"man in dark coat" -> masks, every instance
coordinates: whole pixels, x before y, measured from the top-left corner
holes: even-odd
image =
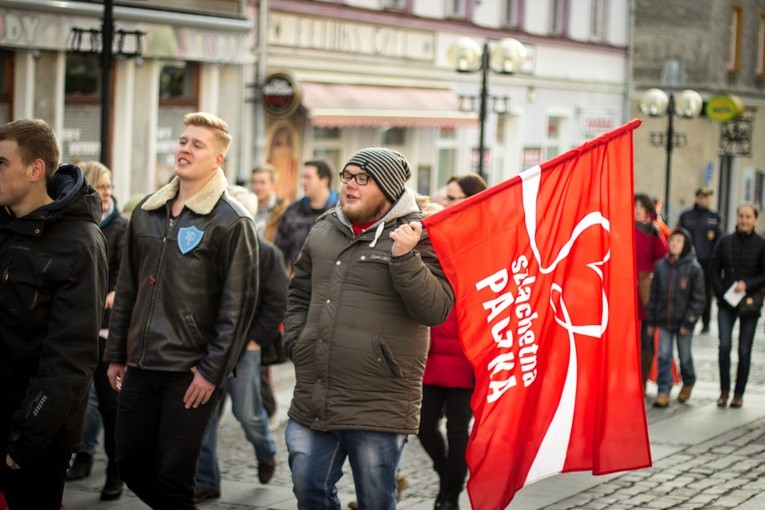
[[[58,510],[61,503],[69,458],[80,442],[83,418],[92,377],[98,361],[98,337],[106,293],[107,263],[104,237],[98,227],[101,215],[100,201],[94,189],[86,184],[80,169],[72,165],[59,166],[60,151],[51,126],[40,120],[22,119],[0,126],[0,313],[0,444],[5,455],[0,470],[0,488],[11,508],[32,508],[42,510]]]
[[[711,283],[712,279],[709,273],[710,264],[715,246],[722,235],[722,222],[719,214],[710,208],[710,203],[713,192],[711,188],[703,187],[696,190],[694,207],[683,212],[679,219],[678,226],[689,232],[691,237],[698,261],[705,273],[705,305],[701,316],[702,327],[701,334],[709,331],[711,304],[713,296],[711,289]]]

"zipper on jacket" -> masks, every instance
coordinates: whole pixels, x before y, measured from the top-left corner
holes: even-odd
[[[159,277],[160,270],[167,246],[168,235],[178,222],[180,215],[176,218],[171,218],[171,205],[167,209],[165,232],[162,239],[162,245],[154,274],[149,276],[149,281],[152,288],[151,298],[149,304],[149,312],[145,323],[143,336],[141,344],[141,352],[139,357],[138,366],[142,368],[148,345],[148,331],[153,315],[154,308],[157,298],[157,289],[156,284]],[[184,214],[182,209],[181,214]]]

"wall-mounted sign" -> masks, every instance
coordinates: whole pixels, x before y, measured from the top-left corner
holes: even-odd
[[[730,121],[740,116],[744,110],[744,105],[740,98],[731,94],[722,94],[711,97],[707,102],[705,112],[706,116],[715,122],[722,123]]]
[[[288,116],[295,112],[301,102],[302,96],[302,88],[298,80],[291,73],[285,72],[278,72],[267,76],[263,84],[262,95],[265,109],[269,115],[275,118],[283,118]]]

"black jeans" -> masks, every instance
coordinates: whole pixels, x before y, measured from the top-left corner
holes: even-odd
[[[2,397],[0,399],[0,453],[2,457],[0,464],[0,490],[4,495],[10,508],[14,510],[60,510],[64,488],[66,471],[68,466],[71,453],[54,444],[49,445],[41,454],[38,460],[32,466],[24,466],[17,470],[13,470],[6,466],[7,442],[11,432],[12,424],[11,417],[19,403],[18,399]]]
[[[710,326],[711,316],[711,307],[714,296],[712,290],[710,273],[709,268],[710,261],[704,261],[698,260],[703,269],[705,281],[705,304],[701,316],[703,328],[707,328]]]
[[[718,318],[719,340],[718,360],[721,392],[729,392],[731,384],[730,368],[731,370],[732,331],[736,320],[739,320],[738,361],[734,391],[734,395],[742,396],[745,391],[750,370],[753,341],[759,317],[739,318],[733,308],[722,305],[718,307]]]
[[[153,509],[196,509],[194,484],[197,462],[203,437],[220,395],[217,389],[207,403],[196,408],[184,409],[183,398],[193,378],[193,372],[164,372],[128,367],[119,396],[116,436],[118,468],[124,482],[138,497]]]
[[[469,424],[472,417],[470,402],[473,390],[461,388],[450,388],[432,385],[424,385],[420,425],[418,436],[423,447],[433,461],[434,470],[439,474],[441,489],[440,497],[455,500],[462,491],[467,473],[467,465],[465,456],[469,437]],[[446,416],[446,441],[439,428],[440,419]]]
[[[118,404],[118,392],[113,389],[108,379],[107,372],[109,363],[100,360],[94,375],[94,385],[97,395],[99,412],[102,418],[104,430],[104,448],[107,455],[108,462],[107,467],[107,476],[118,476],[119,474],[116,462],[116,444],[115,435]],[[105,338],[99,338],[99,360],[103,359],[106,342]]]

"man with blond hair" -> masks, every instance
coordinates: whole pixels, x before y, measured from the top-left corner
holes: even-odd
[[[98,225],[101,215],[101,205],[96,191],[85,182],[81,170],[73,165],[59,165],[60,150],[52,128],[43,120],[21,119],[0,126],[0,271],[2,275],[0,297],[0,443],[2,454],[0,469],[0,492],[4,494],[10,508],[56,510],[60,509],[69,457],[78,446],[91,379],[97,364],[98,341],[107,283],[106,244]]]
[[[185,127],[175,151],[175,176],[171,182],[141,202],[134,211],[128,229],[105,359],[110,362],[108,374],[112,386],[120,391],[117,425],[117,466],[127,486],[152,508],[195,509],[194,479],[202,438],[225,381],[232,373],[252,322],[258,291],[258,239],[253,218],[240,203],[227,194],[228,183],[221,167],[232,139],[226,122],[208,113],[191,113],[184,117]]]

